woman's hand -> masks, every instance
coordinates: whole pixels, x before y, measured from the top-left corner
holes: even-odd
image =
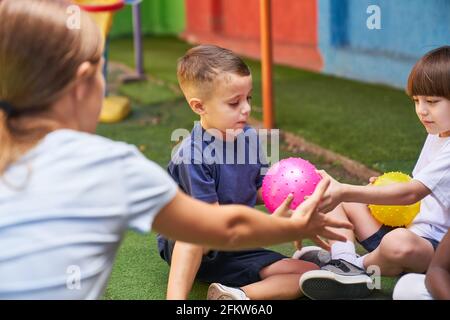
[[[273,213],[274,216],[283,217],[291,217],[293,212],[290,208],[290,206],[293,200],[293,194],[289,194],[283,202]]]
[[[353,225],[349,222],[340,220],[326,215],[319,211],[319,205],[323,201],[322,199],[331,184],[331,179],[327,176],[323,176],[323,178],[317,186],[313,194],[295,209],[291,219],[300,219],[303,223],[303,230],[300,231],[301,239],[308,238],[312,240],[325,249],[329,249],[329,244],[321,238],[346,242],[346,238],[332,230],[332,228],[338,228],[353,229]]]
[[[293,213],[293,212],[289,207],[293,200],[293,196],[294,195],[290,194],[288,196],[283,202],[273,213],[274,216],[285,217],[291,217]],[[304,239],[299,238],[298,240],[294,241],[294,247],[299,251],[302,247],[302,240]],[[325,247],[322,241],[319,243],[315,241],[318,245],[326,249],[328,246],[326,243]]]

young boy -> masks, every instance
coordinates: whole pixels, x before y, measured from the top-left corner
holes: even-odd
[[[168,168],[170,174],[184,191],[193,197],[209,203],[220,205],[227,204],[242,204],[252,207],[258,202],[263,178],[261,170],[268,165],[261,156],[262,150],[251,142],[259,139],[255,130],[248,127],[247,122],[251,111],[252,77],[249,69],[245,63],[231,51],[213,45],[202,45],[189,50],[186,55],[179,60],[178,69],[178,78],[180,86],[193,112],[200,116],[200,122],[195,124],[190,137],[183,140],[179,150],[172,159]],[[312,263],[288,258],[279,253],[263,249],[235,252],[213,251],[201,246],[180,242],[175,242],[159,236],[158,245],[161,257],[171,265],[167,295],[167,299],[186,299],[195,278],[201,281],[212,283],[208,291],[208,299],[294,299],[302,295],[297,284],[303,272],[319,268]]]
[[[450,226],[450,46],[445,46],[432,51],[420,59],[414,67],[409,77],[407,90],[409,95],[414,100],[417,115],[429,134],[413,172],[414,179],[407,183],[395,184],[383,187],[345,185],[333,180],[318,209],[324,212],[332,211],[329,215],[350,221],[354,226],[354,232],[345,232],[348,242],[333,242],[331,248],[331,255],[312,248],[297,252],[296,257],[317,262],[323,266],[321,270],[308,273],[303,276],[300,283],[302,289],[306,295],[312,298],[358,298],[370,293],[369,286],[371,280],[364,271],[371,266],[378,267],[382,275],[395,276],[405,272],[423,273],[427,270],[437,246],[447,232]],[[394,228],[381,225],[371,214],[366,204],[397,205],[408,205],[421,201],[421,211],[407,228]],[[369,253],[361,257],[356,256],[354,243],[355,237]]]

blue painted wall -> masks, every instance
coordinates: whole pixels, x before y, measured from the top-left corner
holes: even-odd
[[[409,72],[416,61],[425,53],[437,47],[450,44],[450,0],[319,0],[319,45],[324,61],[324,73],[370,82],[386,84],[401,88],[405,86]],[[381,29],[370,30],[366,23],[371,14],[367,13],[367,8],[371,5],[378,5],[381,10]]]

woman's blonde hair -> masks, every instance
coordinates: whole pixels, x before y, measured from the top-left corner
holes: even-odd
[[[7,167],[21,157],[25,151],[35,145],[49,132],[53,130],[46,122],[41,119],[34,121],[32,115],[40,113],[49,107],[63,95],[74,82],[79,66],[86,61],[96,64],[102,59],[103,41],[100,31],[91,18],[86,14],[81,12],[79,28],[70,28],[68,22],[71,17],[68,10],[72,3],[64,0],[0,0],[0,101],[11,108],[0,108],[0,175],[4,173]]]

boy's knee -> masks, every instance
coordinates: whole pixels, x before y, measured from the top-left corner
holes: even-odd
[[[369,209],[367,205],[365,204],[359,203],[355,203],[345,202],[347,203],[342,203],[341,205],[345,214],[350,221],[353,221],[355,217],[357,217],[361,218],[362,215],[366,215],[370,216],[371,214]]]
[[[380,251],[384,256],[390,260],[396,261],[403,260],[415,255],[417,249],[417,245],[415,243],[414,235],[406,229],[402,228],[398,228],[390,232],[384,236],[380,244]]]
[[[345,202],[343,203],[341,203],[341,205],[347,213],[348,212],[352,212],[354,211],[359,212],[368,210],[368,208],[366,204],[359,203]]]

